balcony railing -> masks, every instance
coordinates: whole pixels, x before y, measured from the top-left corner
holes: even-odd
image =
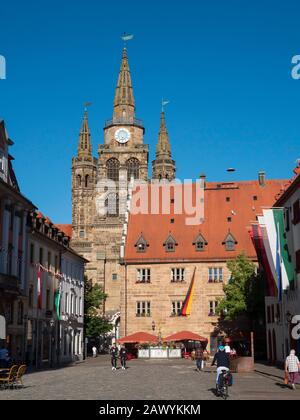
[[[132,125],[144,128],[143,121],[139,119],[133,118],[116,118],[108,120],[105,123],[105,128],[115,125]]]

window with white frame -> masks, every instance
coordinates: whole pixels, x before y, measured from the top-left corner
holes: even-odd
[[[77,296],[74,296],[74,314],[77,315],[78,314],[77,301]]]
[[[151,302],[149,301],[138,301],[136,305],[136,316],[139,317],[150,317],[151,315]]]
[[[175,316],[180,316],[181,314],[183,303],[182,301],[173,301],[172,304],[172,315]]]
[[[210,283],[223,282],[223,268],[221,267],[210,267],[209,270],[209,281]]]
[[[216,316],[216,310],[218,306],[218,301],[210,301],[209,304],[209,314],[207,315],[212,316]]]
[[[82,314],[82,299],[83,298],[79,297],[79,316],[83,315]]]
[[[185,279],[185,269],[183,268],[172,268],[171,271],[171,282],[183,282]]]
[[[68,303],[69,297],[68,293],[65,293],[65,313],[67,314],[69,313],[68,308]]]
[[[137,282],[140,283],[150,283],[151,281],[151,270],[148,268],[140,268],[142,269],[137,269]]]

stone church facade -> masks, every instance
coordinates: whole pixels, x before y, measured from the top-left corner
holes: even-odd
[[[114,99],[112,119],[105,122],[104,129],[104,143],[99,145],[97,159],[93,155],[91,136],[89,128],[87,110],[85,110],[79,140],[77,154],[73,159],[72,166],[72,248],[90,261],[86,267],[86,275],[96,283],[102,284],[108,296],[105,306],[105,314],[117,324],[120,318],[121,287],[124,269],[120,263],[120,249],[128,202],[128,185],[133,179],[148,182],[149,147],[144,142],[145,129],[141,120],[137,119],[135,112],[136,108],[126,47],[124,48],[120,70]],[[154,179],[175,179],[175,163],[172,159],[170,145],[166,126],[164,113],[161,113],[161,124],[155,160],[152,164]]]
[[[189,226],[185,223],[186,213],[178,214],[176,209],[179,203],[183,207],[182,198],[169,197],[170,213],[164,215],[160,197],[157,202],[159,210],[154,215],[149,209],[148,214],[134,214],[132,207],[138,192],[133,180],[144,182],[151,197],[153,190],[148,177],[149,163],[149,146],[143,143],[145,130],[142,121],[136,118],[136,108],[126,47],[123,54],[115,95],[112,119],[104,123],[104,142],[98,146],[98,158],[94,157],[88,121],[87,109],[85,110],[79,138],[77,154],[72,161],[72,248],[90,262],[86,266],[86,274],[88,278],[102,285],[108,296],[103,313],[115,324],[114,334],[118,337],[141,331],[152,333],[159,332],[163,336],[184,330],[191,331],[207,338],[211,351],[215,351],[217,344],[222,338],[222,332],[216,333],[218,322],[216,310],[219,298],[223,297],[223,286],[231,279],[227,267],[227,261],[236,257],[243,252],[253,261],[258,261],[247,230],[250,223],[263,208],[273,205],[275,196],[285,183],[281,180],[265,180],[265,173],[259,173],[259,180],[225,183],[206,182],[205,175],[201,176],[204,186],[203,197],[205,216],[196,226]],[[155,159],[152,163],[152,179],[160,188],[169,187],[174,190],[176,184],[171,182],[176,178],[176,164],[172,158],[171,149],[164,113],[162,111]],[[182,318],[181,309],[188,292],[194,269],[195,273],[195,290],[191,315]]]

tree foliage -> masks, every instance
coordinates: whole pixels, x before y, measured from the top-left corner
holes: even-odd
[[[218,314],[223,315],[226,321],[230,321],[234,320],[241,315],[247,315],[255,318],[264,311],[264,283],[260,274],[257,274],[257,270],[255,264],[244,254],[240,254],[237,258],[228,262],[227,266],[231,274],[231,278],[228,284],[224,286],[225,297],[219,301],[219,304],[217,310]]]
[[[112,330],[112,326],[106,318],[101,315],[106,298],[107,300],[107,296],[104,292],[102,287],[98,284],[93,285],[92,281],[85,279],[85,322],[86,336],[92,338],[96,338],[103,334],[110,332]]]

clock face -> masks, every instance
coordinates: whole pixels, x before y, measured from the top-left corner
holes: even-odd
[[[116,142],[117,140],[120,144],[124,144],[127,143],[130,139],[131,136],[129,131],[128,130],[124,128],[120,128],[120,129],[116,131],[115,136]]]

